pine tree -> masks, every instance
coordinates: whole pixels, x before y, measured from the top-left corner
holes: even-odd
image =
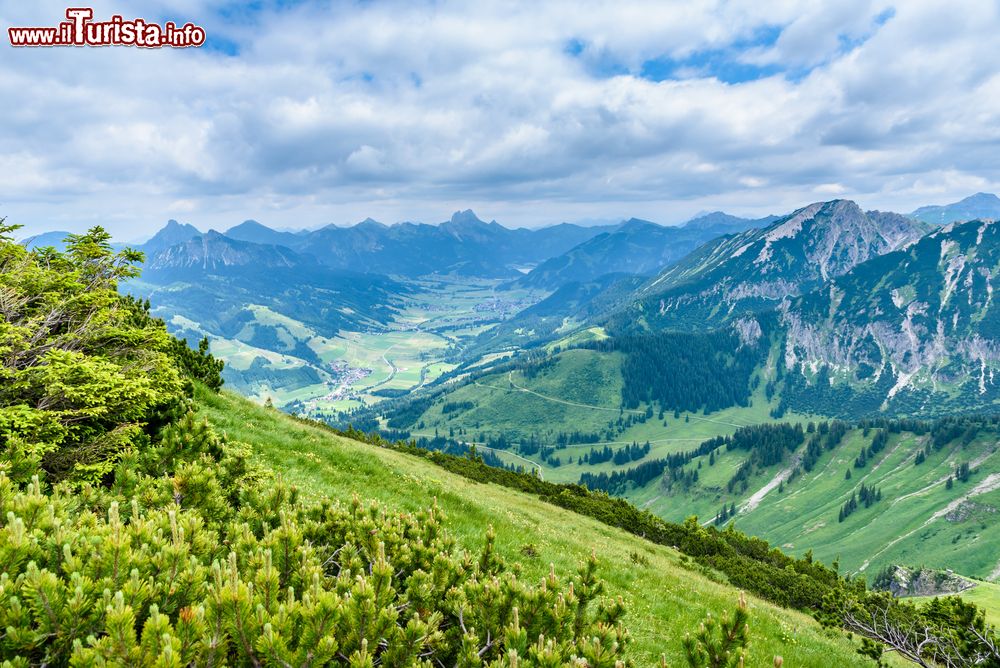
[[[709,614],[703,622],[695,635],[686,635],[683,641],[687,662],[690,668],[735,668],[744,666],[747,657],[746,648],[749,642],[748,609],[745,595],[740,591],[737,605],[732,615],[724,614],[718,622]]]

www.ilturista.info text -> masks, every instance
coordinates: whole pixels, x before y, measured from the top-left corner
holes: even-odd
[[[206,29],[189,22],[180,27],[170,20],[162,25],[139,18],[128,20],[119,15],[112,16],[110,20],[94,22],[92,8],[70,8],[66,10],[66,20],[53,27],[8,27],[8,34],[11,45],[15,47],[96,46],[132,46],[149,48],[173,47],[178,48],[202,46],[206,39]]]

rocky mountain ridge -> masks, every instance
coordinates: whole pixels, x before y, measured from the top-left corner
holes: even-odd
[[[637,292],[632,311],[640,313],[646,327],[653,329],[675,327],[712,327],[745,313],[772,308],[782,299],[807,292],[825,281],[845,274],[858,264],[916,241],[928,227],[899,214],[863,210],[855,203],[844,199],[811,204],[779,219],[766,227],[720,238],[706,244],[650,281]]]

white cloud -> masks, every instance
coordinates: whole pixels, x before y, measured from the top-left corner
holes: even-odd
[[[996,2],[969,0],[957,8],[926,0],[820,3],[804,1],[457,3],[306,4],[233,15],[232,3],[162,0],[143,7],[144,18],[192,20],[239,49],[235,56],[215,50],[13,49],[4,44],[0,91],[8,101],[0,128],[0,213],[37,229],[103,223],[126,237],[148,231],[176,212],[202,227],[225,227],[250,216],[278,226],[300,227],[365,218],[443,220],[453,209],[471,207],[510,225],[636,215],[669,223],[703,209],[727,208],[746,213],[782,212],[824,193],[859,198],[864,206],[903,209],[1000,186],[1000,112],[993,103],[1000,91],[1000,58],[990,46],[1000,26]],[[0,2],[3,26],[56,24],[65,4]],[[692,79],[652,81],[637,76],[645,60],[671,60]],[[135,7],[112,1],[97,9],[98,17],[137,14]],[[758,78],[736,83],[726,67],[764,68]],[[776,40],[760,40],[781,28]]]

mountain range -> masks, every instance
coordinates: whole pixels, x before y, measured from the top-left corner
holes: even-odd
[[[730,216],[721,212],[715,212],[692,220],[680,226],[669,227],[633,218],[576,246],[564,253],[544,261],[527,274],[512,282],[513,286],[552,290],[571,282],[588,282],[606,274],[615,273],[637,275],[654,275],[662,269],[679,260],[705,242],[722,235],[738,232],[768,224],[773,218],[753,220]]]
[[[450,220],[438,225],[407,223],[385,225],[369,218],[351,227],[327,226],[314,231],[297,233],[277,232],[252,221],[247,221],[226,231],[225,235],[238,240],[284,246],[314,258],[321,264],[336,269],[363,270],[371,273],[394,274],[412,277],[435,273],[496,278],[517,276],[519,266],[532,265],[564,252],[584,241],[605,231],[603,227],[583,227],[565,223],[537,229],[509,229],[493,221],[486,223],[469,210],[454,213]]]
[[[641,281],[623,274],[562,284],[544,300],[480,335],[475,352],[575,339],[575,332],[601,329],[617,341],[662,334],[707,336],[701,344],[691,339],[687,347],[708,346],[715,354],[734,359],[750,344],[761,350],[750,361],[762,378],[770,378],[769,395],[780,397],[779,415],[790,409],[808,413],[847,417],[889,413],[922,416],[981,410],[1000,402],[996,373],[1000,368],[1000,321],[992,301],[993,279],[1000,270],[1000,236],[990,221],[972,221],[936,227],[900,214],[864,210],[850,200],[811,203],[764,226],[711,239],[652,278]],[[713,332],[736,331],[733,339],[719,339]],[[633,221],[625,229],[641,229],[649,224]],[[596,237],[579,248],[602,242],[606,236]],[[601,347],[614,352],[620,344],[610,343]],[[749,383],[746,375],[728,382]],[[675,346],[669,338],[655,345]]]

